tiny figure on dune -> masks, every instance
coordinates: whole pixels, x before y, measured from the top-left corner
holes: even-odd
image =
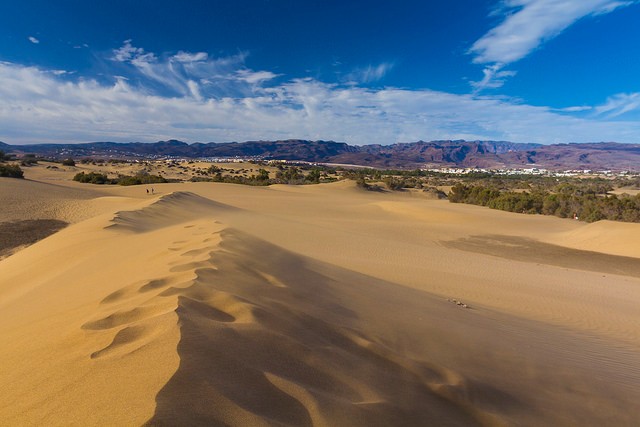
[[[148,194],[149,194],[149,190],[147,187],[146,192]]]
[[[154,189],[152,186],[151,190],[151,194],[154,194]]]

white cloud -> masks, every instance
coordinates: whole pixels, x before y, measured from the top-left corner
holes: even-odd
[[[185,63],[205,61],[208,59],[208,54],[205,52],[192,53],[180,51],[180,52],[172,57],[172,60]]]
[[[381,80],[394,66],[394,64],[390,62],[384,62],[377,65],[369,65],[366,67],[357,69],[345,76],[346,80],[354,84],[366,84],[375,82]]]
[[[144,55],[144,49],[131,46],[131,40],[126,40],[123,46],[117,49],[113,49],[113,55],[112,60],[120,62],[125,62],[130,61],[136,58],[141,55]]]
[[[31,36],[29,36],[28,39],[31,43],[35,44],[39,44],[40,42],[40,40],[35,37]]]
[[[507,65],[515,62],[525,57],[545,42],[555,37],[578,20],[585,17],[606,14],[619,8],[629,6],[640,1],[636,0],[621,1],[617,0],[504,0],[498,4],[492,15],[504,16],[504,20],[478,40],[473,45],[469,50],[470,54],[474,55],[473,62],[480,64],[488,64],[483,71],[485,77],[480,81],[471,83],[476,91],[500,87],[504,84],[506,78],[515,75],[513,71],[499,71]]]
[[[47,70],[52,74],[58,76],[69,75],[77,73],[75,71],[59,70]]]
[[[262,83],[273,79],[279,76],[278,75],[268,71],[253,71],[246,69],[241,69],[236,72],[236,79],[246,82],[253,85]]]
[[[187,86],[189,90],[190,94],[194,99],[198,101],[202,101],[204,99],[203,98],[200,92],[200,88],[198,84],[194,81],[190,80],[187,81]]]
[[[553,109],[553,111],[565,112],[570,113],[574,113],[588,111],[595,109],[591,106],[570,106],[572,107],[558,108]]]
[[[508,64],[522,59],[543,43],[555,37],[575,22],[584,17],[609,13],[616,9],[638,3],[638,0],[623,1],[615,0],[506,0],[501,2],[497,13],[505,16],[504,21],[475,42],[469,52],[474,55],[474,63],[489,63]]]
[[[496,64],[485,67],[483,71],[484,76],[482,80],[475,82],[470,82],[476,93],[486,89],[491,89],[498,88],[503,86],[507,78],[515,76],[518,73],[514,71],[505,71],[501,70],[502,66],[501,64]]]
[[[140,83],[148,92],[157,92],[165,95],[180,96],[194,96],[197,100],[201,97],[225,96],[251,93],[255,85],[275,77],[275,74],[268,72],[254,72],[243,67],[247,54],[242,52],[231,56],[219,58],[210,58],[208,54],[204,52],[193,53],[181,51],[174,55],[168,56],[159,56],[132,45],[131,40],[127,40],[122,47],[114,50],[112,60],[131,66],[130,73],[138,75]]]
[[[628,113],[640,110],[640,93],[636,92],[637,93],[623,94],[617,94],[608,98],[606,103],[595,108],[596,115],[604,115],[609,118],[613,118],[624,115]]]
[[[624,121],[621,115],[638,106],[640,95],[631,94],[612,97],[592,115],[585,117],[576,111],[555,111],[551,108],[530,106],[505,98],[453,94],[431,90],[371,89],[356,85],[329,84],[310,78],[280,82],[272,72],[250,70],[244,64],[244,55],[222,58],[201,57],[198,61],[184,62],[155,56],[128,44],[118,55],[133,74],[114,74],[112,84],[0,61],[0,140],[11,143],[111,141],[154,141],[171,137],[191,141],[233,141],[288,138],[329,139],[357,144],[438,139],[492,139],[542,143],[611,140],[635,143],[640,132],[640,121]]]

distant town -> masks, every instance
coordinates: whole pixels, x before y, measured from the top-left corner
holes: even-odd
[[[598,174],[608,176],[640,171],[640,144],[624,144],[611,142],[547,145],[501,141],[423,141],[385,145],[366,145],[356,146],[341,142],[319,140],[315,141],[293,139],[274,141],[255,141],[220,143],[187,143],[175,140],[146,143],[135,142],[129,143],[97,142],[78,144],[51,144],[11,145],[0,142],[0,151],[20,157],[29,154],[56,160],[88,158],[142,160],[179,160],[184,159],[217,162],[268,161],[274,160],[332,165],[346,167],[367,167],[379,169],[413,170],[418,169],[460,174],[476,172],[499,174],[557,174],[567,176]]]

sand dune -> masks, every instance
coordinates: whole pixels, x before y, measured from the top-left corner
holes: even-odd
[[[599,242],[619,258],[550,244],[586,230],[570,221],[523,216],[407,196],[364,192],[347,183],[320,186],[253,188],[229,185],[175,184],[157,185],[158,196],[148,197],[140,188],[100,187],[92,198],[75,198],[82,214],[68,227],[0,262],[0,425],[512,425],[635,425],[640,418],[640,375],[639,278],[632,249],[602,237]],[[40,192],[39,185],[30,185],[24,191]],[[469,308],[451,302],[463,301]]]
[[[135,232],[145,232],[180,224],[192,219],[203,217],[212,217],[224,211],[237,212],[238,209],[202,197],[190,192],[178,192],[163,196],[149,204],[145,202],[141,204],[146,205],[138,210],[117,212],[110,227]]]
[[[4,221],[30,219],[55,219],[67,222],[77,222],[90,217],[100,212],[100,209],[91,209],[92,203],[88,202],[101,194],[99,189],[91,188],[75,188],[64,185],[28,180],[18,180],[10,178],[0,178],[0,200],[2,200],[2,209],[0,209],[0,222]]]
[[[640,258],[640,225],[633,223],[629,223],[617,222],[602,220],[559,235],[555,237],[554,243],[574,248],[599,252],[603,252],[615,255],[628,256]]]

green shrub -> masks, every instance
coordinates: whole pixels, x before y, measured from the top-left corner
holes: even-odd
[[[285,168],[280,165],[278,167],[279,170],[276,173],[276,180],[278,183],[289,184],[300,184],[304,182],[304,176],[299,168],[294,166]]]
[[[528,191],[502,191],[495,188],[478,185],[466,185],[459,182],[453,186],[449,195],[450,202],[475,204],[501,210],[521,213],[554,215],[563,218],[570,218],[577,216],[580,220],[588,222],[595,222],[603,219],[632,222],[640,222],[640,196],[614,196],[606,194],[612,186],[608,183],[588,182],[577,181],[573,183],[564,182],[548,189],[539,187]]]
[[[18,165],[14,164],[8,165],[4,164],[0,164],[0,177],[23,178],[23,174],[24,175],[22,170]]]
[[[73,177],[73,180],[83,183],[102,184],[107,184],[111,182],[106,175],[93,172],[88,173],[88,174],[84,172],[80,172]]]
[[[38,159],[36,158],[35,154],[25,154],[22,159],[21,161],[21,165],[24,166],[30,166],[38,163]]]
[[[138,174],[134,176],[120,176],[117,180],[117,184],[125,186],[136,185],[150,184],[161,183],[167,183],[167,180],[161,176],[157,175],[151,175],[146,173],[144,174]]]
[[[256,180],[261,181],[268,181],[269,179],[269,172],[266,170],[261,168],[261,169],[258,170],[258,174],[255,178]]]
[[[311,170],[305,178],[305,181],[312,183],[319,183],[320,181],[321,176],[321,172],[319,168],[312,168]]]

